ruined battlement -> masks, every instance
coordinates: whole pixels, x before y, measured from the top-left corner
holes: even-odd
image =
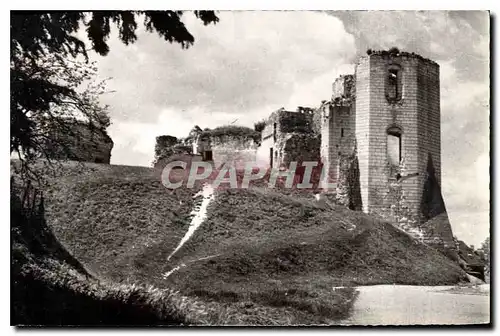
[[[331,100],[323,101],[312,114],[312,121],[302,122],[303,132],[309,132],[311,140],[320,134],[320,160],[327,173],[323,186],[329,186],[324,191],[334,194],[341,204],[385,218],[400,228],[430,244],[436,244],[449,249],[453,237],[441,192],[440,78],[438,64],[415,53],[401,52],[396,47],[389,50],[375,51],[370,50],[356,62],[354,74],[341,75],[333,81]],[[269,164],[275,168],[277,162],[282,163],[284,157],[300,157],[301,153],[287,153],[289,146],[281,146],[287,134],[286,128],[280,127],[283,122],[306,120],[301,115],[281,110],[271,114],[263,134],[263,144],[269,152]],[[317,151],[312,142],[309,147],[301,148],[312,153]]]
[[[382,217],[421,241],[447,249],[453,248],[453,236],[441,190],[441,155],[440,88],[439,64],[414,53],[402,52],[395,48],[385,51],[370,51],[356,62],[354,74],[341,75],[333,81],[331,98],[320,103],[318,108],[298,106],[296,111],[288,111],[283,108],[271,113],[259,135],[259,142],[254,137],[254,131],[247,128],[221,128],[204,131],[197,129],[192,139],[193,153],[202,155],[204,160],[222,161],[233,160],[237,156],[248,162],[255,159],[268,168],[287,169],[291,162],[314,161],[321,165],[326,173],[322,184],[323,191],[336,199],[338,203],[353,209]]]
[[[260,134],[257,132],[247,127],[230,125],[204,130],[197,126],[192,129],[187,137],[182,139],[167,135],[160,136],[156,138],[155,156],[155,165],[159,162],[163,162],[171,156],[181,154],[186,156],[190,156],[195,160],[211,162],[217,166],[227,163],[248,162],[254,161],[260,141]]]
[[[62,160],[66,159],[85,162],[102,163],[110,164],[111,152],[114,145],[113,141],[104,128],[81,121],[60,118],[60,123],[54,124],[58,127],[47,128],[47,133],[50,134],[43,145],[46,154],[48,158]]]
[[[341,75],[333,82],[332,87],[332,101],[346,99],[350,99],[354,98],[355,90],[355,80],[354,75],[350,74],[351,75]]]
[[[262,132],[262,139],[265,140],[271,137],[275,137],[279,134],[286,133],[308,133],[312,132],[312,127],[314,110],[310,109],[304,110],[304,108],[299,107],[297,111],[288,111],[282,108],[272,113],[266,121],[265,127]]]
[[[409,61],[407,60],[417,60],[432,66],[439,68],[439,64],[436,62],[413,52],[409,52],[401,51],[396,48],[392,48],[388,50],[377,50],[367,49],[367,56],[361,56],[358,60],[358,64],[368,58],[375,57],[380,58],[386,60],[392,60],[397,59]]]

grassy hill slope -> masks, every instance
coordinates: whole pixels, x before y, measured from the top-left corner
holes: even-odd
[[[332,286],[344,286],[391,283],[432,285],[457,283],[466,279],[462,270],[439,252],[415,241],[391,225],[357,212],[326,203],[319,203],[307,195],[291,197],[268,189],[232,190],[218,190],[208,210],[208,218],[188,242],[167,262],[167,257],[175,248],[189,226],[190,214],[196,200],[192,196],[200,189],[178,189],[172,192],[164,188],[152,169],[136,167],[97,165],[87,165],[83,172],[75,172],[67,166],[62,175],[52,181],[46,193],[47,221],[57,237],[76,258],[98,277],[112,281],[129,281],[155,285],[160,288],[175,288],[188,295],[210,302],[214,301],[255,315],[263,307],[272,308],[280,318],[286,317],[290,323],[329,323],[344,316],[354,297],[352,289],[332,291]],[[163,274],[184,263],[166,279]]]
[[[215,324],[227,321],[226,314],[214,305],[207,305],[181,295],[170,289],[159,289],[152,286],[144,286],[128,283],[118,284],[114,282],[101,280],[89,274],[83,265],[77,260],[61,245],[45,222],[43,201],[39,193],[30,188],[21,188],[20,184],[14,183],[11,187],[11,325],[41,325],[45,326],[78,325],[94,326],[113,325],[168,325],[191,324]]]

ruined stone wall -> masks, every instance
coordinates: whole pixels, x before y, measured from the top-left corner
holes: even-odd
[[[172,158],[176,155],[189,155],[193,154],[191,145],[182,143],[181,139],[179,139],[173,136],[164,135],[156,137],[155,152],[154,160],[153,164],[155,167],[158,162],[170,162]]]
[[[193,137],[192,144],[192,153],[198,155],[202,155],[206,151],[210,151],[211,149],[211,137],[207,134],[203,133],[199,133]]]
[[[271,167],[271,160],[270,156],[272,155],[274,158],[274,149],[275,145],[274,132],[275,113],[272,113],[270,117],[266,121],[265,126],[261,133],[261,144],[258,149],[257,156],[257,160],[261,166],[266,167]],[[270,153],[272,149],[273,153]]]
[[[345,162],[352,160],[355,150],[356,112],[355,114],[354,94],[355,90],[354,79],[353,75],[344,75],[336,79],[333,85],[332,101],[324,103],[320,108],[321,120],[321,159],[327,172],[326,179],[323,183],[323,188],[326,188],[326,183],[337,184],[330,192],[335,192],[337,188],[340,188],[339,192],[343,195],[348,190],[346,177],[348,174],[344,167],[350,167],[350,164]],[[341,179],[340,165],[344,166]]]
[[[264,168],[265,167],[270,167],[271,163],[270,156],[275,154],[271,154],[271,149],[275,150],[274,149],[275,144],[272,137],[272,133],[271,131],[271,136],[263,137],[265,136],[262,137],[261,144],[258,148],[257,151],[256,158],[258,165]]]
[[[210,142],[211,148],[213,155],[213,161],[216,166],[220,166],[225,163],[232,163],[238,168],[244,168],[246,163],[252,163],[256,161],[256,157],[258,144],[253,138],[242,136],[230,136],[227,135],[223,136],[211,137]]]
[[[284,111],[277,113],[278,132],[281,134],[288,133],[312,133],[312,120],[313,112],[309,110],[305,112],[300,112]]]
[[[332,101],[346,100],[350,100],[352,98],[355,91],[355,76],[351,74],[347,75],[341,75],[333,82],[332,87]]]
[[[319,107],[314,110],[312,116],[312,121],[311,125],[312,131],[316,134],[321,134],[322,128],[322,117],[324,108],[324,104],[328,103],[326,102],[328,101],[324,100]]]
[[[336,147],[336,137],[334,136],[335,118],[336,114],[334,111],[334,106],[330,102],[322,105],[320,109],[322,125],[321,130],[321,140],[320,155],[325,175],[323,176],[322,187],[326,191],[333,192],[336,190],[330,190],[328,186],[330,184],[334,184],[338,179],[338,151]]]
[[[49,158],[56,159],[64,159],[87,162],[102,163],[110,164],[111,152],[114,144],[112,140],[104,129],[97,128],[83,122],[77,121],[67,121],[64,127],[59,127],[56,129],[48,130],[51,135],[45,145],[45,150]]]
[[[288,164],[286,162],[298,160],[297,152],[294,150],[288,154],[286,148],[294,148],[294,145],[289,144],[287,147],[287,142],[291,134],[306,134],[312,138],[317,137],[313,130],[313,120],[314,110],[309,108],[299,110],[295,112],[281,109],[272,113],[268,119],[262,133],[261,147],[259,149],[259,159],[268,166],[271,166],[271,149],[272,151],[272,167],[277,168]],[[307,147],[316,142],[312,141],[304,146]],[[307,137],[301,137],[304,139]]]
[[[339,158],[339,175],[337,185],[335,198],[337,203],[345,206],[352,210],[358,211],[362,211],[362,206],[361,193],[359,181],[359,164],[355,149],[351,154],[341,154]]]
[[[294,161],[297,162],[299,166],[305,161],[320,162],[320,149],[321,141],[319,135],[315,135],[310,133],[292,133],[286,135],[282,142],[280,150],[282,151],[282,163],[286,168],[290,167],[290,163]]]

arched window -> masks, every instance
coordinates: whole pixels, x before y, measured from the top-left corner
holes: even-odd
[[[387,68],[386,81],[386,97],[389,102],[393,103],[399,101],[402,97],[402,72],[401,68],[397,65],[393,64]]]
[[[392,126],[387,131],[387,156],[389,163],[393,166],[399,166],[401,160],[402,134],[401,129],[396,126]]]

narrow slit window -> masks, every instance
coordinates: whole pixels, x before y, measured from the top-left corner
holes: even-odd
[[[399,94],[398,90],[399,82],[398,75],[399,77],[399,71],[396,69],[389,69],[388,76],[388,94],[389,98],[393,99],[397,99]]]
[[[341,137],[344,137],[344,128],[341,128]]]

